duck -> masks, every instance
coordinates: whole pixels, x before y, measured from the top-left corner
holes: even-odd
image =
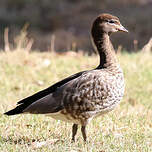
[[[116,53],[111,42],[110,38],[111,34],[120,31],[125,32],[129,32],[120,22],[119,18],[107,13],[103,13],[97,16],[93,22],[91,30],[92,39],[98,52],[100,59],[99,65],[93,69],[79,72],[64,79],[47,88],[21,100],[22,101],[17,102],[17,106],[13,109],[3,114],[10,116],[10,115],[23,114],[29,113],[30,114],[43,114],[51,117],[55,119],[73,123],[72,130],[72,141],[75,141],[75,137],[77,133],[78,127],[80,124],[81,128],[82,136],[84,141],[87,141],[86,127],[91,120],[99,116],[101,116],[109,112],[115,108],[120,102],[123,97],[125,88],[124,77],[123,72],[118,61],[116,57]]]

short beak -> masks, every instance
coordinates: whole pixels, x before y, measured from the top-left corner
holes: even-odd
[[[128,34],[128,30],[126,29],[120,24],[119,28],[118,26],[118,31],[127,32]]]

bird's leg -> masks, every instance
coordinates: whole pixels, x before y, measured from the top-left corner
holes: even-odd
[[[75,136],[77,132],[78,126],[77,124],[73,124],[72,129],[72,141],[75,141]]]
[[[86,125],[85,125],[81,127],[81,130],[84,141],[86,142],[86,137],[87,139],[86,132]]]

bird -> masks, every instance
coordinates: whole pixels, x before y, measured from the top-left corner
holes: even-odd
[[[107,13],[103,13],[97,16],[93,22],[91,30],[92,39],[100,58],[99,64],[96,68],[89,70],[79,72],[64,79],[47,88],[21,100],[17,102],[17,106],[13,109],[3,114],[10,116],[10,115],[23,114],[29,113],[32,114],[44,114],[51,117],[55,119],[73,123],[72,130],[72,141],[75,141],[75,137],[77,133],[78,127],[80,124],[83,139],[86,143],[87,140],[86,127],[91,120],[97,117],[105,114],[109,112],[115,108],[120,102],[123,97],[125,88],[124,77],[123,72],[117,59],[116,54],[110,39],[111,34],[120,31],[125,32],[129,32],[120,22],[119,18]]]

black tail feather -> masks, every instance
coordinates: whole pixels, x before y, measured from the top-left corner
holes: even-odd
[[[3,114],[10,116],[10,115],[14,115],[23,113],[23,109],[24,110],[26,105],[22,104],[13,109]]]

